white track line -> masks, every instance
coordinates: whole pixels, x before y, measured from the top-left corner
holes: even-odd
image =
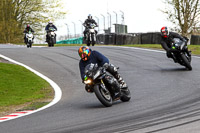
[[[9,120],[18,118],[24,116],[29,115],[36,112],[43,110],[52,106],[58,102],[61,98],[62,96],[62,92],[59,86],[53,81],[47,77],[33,69],[28,66],[16,61],[9,58],[5,56],[0,54],[0,57],[5,59],[9,61],[22,66],[26,68],[31,71],[45,80],[50,83],[50,85],[54,88],[55,94],[54,99],[47,105],[40,108],[36,110],[30,111],[26,111],[18,112],[8,115],[6,116],[8,117],[0,117],[0,122],[8,121]],[[17,113],[18,115],[15,114]]]
[[[167,53],[164,51],[158,50],[148,49],[135,47],[131,47],[121,46],[99,46],[102,47],[118,47],[128,49],[132,49],[145,51],[152,52],[163,53]],[[192,57],[200,59],[200,56],[192,56]]]

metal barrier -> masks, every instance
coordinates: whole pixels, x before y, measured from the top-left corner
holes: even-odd
[[[98,44],[104,44],[108,45],[109,44],[116,45],[133,44],[160,44],[161,38],[159,33],[139,33],[135,34],[137,33],[121,34],[117,34],[111,33],[113,34],[101,34],[97,35]]]
[[[111,33],[109,34],[98,34],[97,37],[97,44],[113,45],[117,45],[134,44],[160,44],[161,42],[161,36],[159,32],[154,32],[152,33],[138,33],[120,34]],[[83,37],[79,37],[81,38],[74,38],[66,40],[58,41],[57,44],[82,44],[86,42],[83,42]],[[192,35],[190,40],[190,44],[200,45],[200,36],[194,35]]]
[[[65,40],[55,42],[57,43],[55,44],[83,44],[83,37],[78,37],[80,38],[73,38]]]
[[[196,45],[200,45],[200,36],[196,35],[192,35],[191,38],[190,44]]]

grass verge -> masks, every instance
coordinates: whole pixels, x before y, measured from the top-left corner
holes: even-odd
[[[43,79],[39,77],[25,68],[21,66],[14,64],[9,64],[4,62],[0,62],[0,116],[5,115],[10,112],[20,110],[33,110],[41,107],[47,104],[52,100],[54,96],[54,92],[51,86]]]

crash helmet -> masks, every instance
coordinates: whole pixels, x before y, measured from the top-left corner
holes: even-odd
[[[90,13],[88,16],[89,21],[90,20],[92,19],[92,15]]]
[[[26,28],[30,28],[30,26],[31,25],[27,24]]]
[[[89,58],[91,54],[91,49],[87,46],[81,46],[78,51],[79,56],[80,56],[83,61],[87,61]]]
[[[51,26],[54,24],[52,23],[54,22],[50,21],[47,23]]]
[[[161,34],[164,38],[168,38],[169,34],[169,31],[167,27],[162,27],[161,30]]]

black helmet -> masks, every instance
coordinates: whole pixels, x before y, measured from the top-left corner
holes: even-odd
[[[92,19],[92,15],[90,13],[88,16],[88,19]]]

